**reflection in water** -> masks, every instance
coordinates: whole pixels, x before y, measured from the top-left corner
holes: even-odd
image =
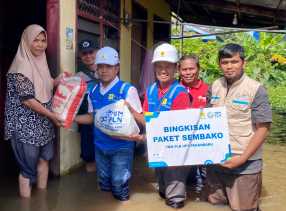
[[[165,205],[156,192],[156,184],[152,169],[146,168],[146,162],[141,156],[135,160],[135,166],[133,178],[131,182],[131,200],[125,204],[114,200],[110,193],[100,192],[97,186],[95,173],[86,173],[83,169],[79,169],[71,174],[60,178],[50,178],[48,192],[44,191],[34,190],[30,200],[19,199],[17,192],[17,177],[0,178],[0,211],[155,211],[163,211],[174,210]],[[263,211],[281,211],[286,210],[284,203],[286,196],[286,145],[272,145],[268,144],[265,146],[264,159],[263,188],[261,200],[261,207]],[[271,143],[286,143],[286,128],[284,122],[285,117],[274,112],[274,124],[270,140]],[[212,206],[207,203],[196,201],[195,195],[191,193],[185,207],[180,210],[203,211],[229,211],[230,209],[225,206]]]
[[[286,118],[286,113],[283,113],[273,112],[273,121],[270,135],[268,139],[268,142],[275,144],[286,144],[286,126],[285,122]]]
[[[71,174],[60,178],[51,178],[49,184],[48,192],[36,190],[32,193],[32,198],[29,200],[22,200],[18,198],[17,191],[16,177],[2,179],[0,185],[1,189],[0,194],[0,210],[3,211],[152,211],[163,211],[174,210],[164,205],[164,200],[161,200],[156,192],[154,175],[152,170],[146,167],[146,161],[141,157],[136,159],[133,179],[131,182],[131,200],[125,204],[114,200],[110,193],[100,192],[97,186],[95,173],[86,173],[83,169],[79,169]],[[283,201],[286,197],[286,159],[285,155],[286,151],[286,146],[270,145],[265,146],[264,160],[265,160],[263,179],[263,187],[261,207],[263,211],[281,211],[286,210]],[[207,203],[196,201],[192,192],[186,205],[182,210],[203,211],[229,211],[230,209],[225,206],[212,206]]]
[[[123,203],[114,200],[110,193],[99,191],[96,182],[96,175],[93,173],[86,173],[84,169],[79,169],[71,174],[60,178],[52,178],[49,182],[49,188],[47,192],[37,190],[33,191],[31,200],[18,199],[17,190],[16,178],[7,179],[4,185],[1,182],[0,209],[2,211],[15,211],[19,210],[24,211],[95,211],[147,211],[174,210],[171,208],[167,207],[162,199],[161,200],[156,191],[156,184],[153,170],[146,167],[146,161],[141,157],[136,159],[133,179],[131,182],[131,200]],[[196,199],[190,199],[183,210],[187,210],[200,211],[204,210],[217,211],[215,210],[226,211],[230,210],[226,206],[214,207],[206,203],[194,201]]]

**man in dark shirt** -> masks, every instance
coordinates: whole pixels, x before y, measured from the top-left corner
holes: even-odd
[[[76,74],[85,80],[88,86],[87,91],[81,106],[79,110],[79,114],[84,114],[88,112],[88,107],[87,96],[89,92],[94,86],[98,82],[96,69],[95,58],[97,50],[96,51],[95,45],[92,41],[88,40],[82,40],[79,45],[79,56],[81,60],[82,64],[79,68],[79,72]],[[93,125],[79,125],[79,127],[81,138],[81,155],[82,159],[86,162],[86,171],[91,172],[95,171],[95,160],[93,138]]]

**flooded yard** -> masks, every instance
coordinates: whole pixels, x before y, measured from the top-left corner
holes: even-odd
[[[161,211],[174,210],[165,206],[164,201],[160,198],[156,192],[156,188],[154,176],[152,170],[146,167],[144,159],[140,156],[135,163],[135,170],[133,178],[131,182],[131,198],[129,202],[121,203],[114,200],[110,194],[105,192],[100,192],[97,187],[96,180],[96,175],[93,173],[86,173],[83,169],[79,169],[69,175],[64,176],[60,178],[51,178],[49,184],[49,188],[47,192],[43,191],[34,191],[31,200],[22,200],[18,198],[16,178],[6,178],[1,180],[0,205],[0,211],[93,211]],[[286,146],[272,145],[267,144],[265,147],[264,158],[265,163],[263,177],[263,187],[261,207],[263,211],[285,211],[286,209],[284,202],[286,198]],[[213,206],[203,202],[196,201],[194,196],[191,194],[185,206],[182,210],[203,211],[228,211],[229,209],[225,206]]]
[[[273,122],[271,130],[271,133],[268,139],[268,143],[279,144],[286,145],[286,127],[285,123],[286,117],[286,113],[276,112],[274,110],[273,115]]]
[[[50,178],[48,191],[34,191],[30,200],[25,200],[19,199],[17,191],[17,177],[1,178],[0,184],[0,211],[156,211],[163,211],[173,210],[165,205],[163,200],[159,197],[156,191],[156,184],[153,171],[146,167],[146,162],[143,157],[137,157],[134,166],[134,174],[131,183],[131,200],[125,203],[121,203],[114,200],[110,193],[100,192],[97,186],[95,173],[86,173],[83,168],[78,169],[69,175],[64,176],[60,178]],[[286,207],[284,203],[286,198],[286,145],[282,144],[286,140],[285,115],[274,114],[275,122],[269,142],[277,144],[266,144],[264,150],[263,190],[261,200],[261,207],[263,211],[286,211]],[[226,211],[230,210],[227,206],[212,206],[205,202],[196,201],[196,197],[191,193],[188,198],[186,205],[181,211]]]

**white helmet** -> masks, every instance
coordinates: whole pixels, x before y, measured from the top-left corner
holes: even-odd
[[[172,63],[177,63],[178,61],[178,54],[177,50],[174,46],[167,43],[164,43],[155,48],[153,56],[152,63],[158,62],[160,61],[164,61]]]

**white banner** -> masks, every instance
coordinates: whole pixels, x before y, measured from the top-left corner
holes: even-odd
[[[229,134],[226,111],[225,107],[215,107],[217,108],[193,109],[156,112],[146,112],[145,115],[149,167],[183,166],[188,165],[204,165],[222,163],[231,156],[229,141]]]

